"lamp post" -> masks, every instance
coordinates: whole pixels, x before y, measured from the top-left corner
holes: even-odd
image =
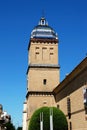
[[[50,108],[50,130],[53,130],[53,110],[54,109]],[[41,112],[40,115],[40,130],[43,130],[43,112]]]
[[[5,130],[6,129],[5,124],[9,122],[11,120],[10,115],[7,114],[7,112],[3,111],[3,107],[0,103],[0,130]]]
[[[43,112],[41,112],[40,115],[40,130],[43,130]]]
[[[53,110],[54,109],[50,108],[50,130],[53,130]]]

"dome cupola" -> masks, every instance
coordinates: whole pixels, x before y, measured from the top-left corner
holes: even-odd
[[[56,33],[53,29],[53,28],[49,26],[45,18],[43,16],[40,20],[38,25],[34,27],[34,28],[31,33],[31,38],[35,38],[44,39],[58,39],[58,37]]]

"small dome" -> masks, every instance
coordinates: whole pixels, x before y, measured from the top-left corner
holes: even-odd
[[[48,24],[45,18],[42,17],[40,20],[38,25],[32,30],[31,34],[31,38],[45,38],[54,39],[58,39],[58,37],[56,33]]]

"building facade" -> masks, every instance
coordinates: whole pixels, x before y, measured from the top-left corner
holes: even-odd
[[[68,126],[69,130],[86,130],[87,128],[87,90],[86,84],[87,82],[87,58],[86,58],[68,75],[67,75],[65,79],[60,83],[60,69],[58,61],[58,46],[59,42],[58,37],[54,29],[49,26],[45,18],[43,16],[40,20],[38,25],[32,30],[28,48],[28,60],[27,79],[27,88],[26,101],[24,102],[23,121],[23,130],[28,130],[28,125],[31,117],[34,111],[39,108],[43,106],[54,106],[59,108],[63,111],[66,116],[68,122]]]
[[[53,95],[55,95],[55,99],[58,107],[63,111],[66,116],[67,117],[69,130],[86,130],[87,128],[87,56],[69,75],[67,75],[65,79],[53,90],[55,94]]]

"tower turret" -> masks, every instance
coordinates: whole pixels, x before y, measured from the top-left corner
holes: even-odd
[[[50,106],[55,106],[55,100],[52,92],[55,87],[59,84],[59,79],[60,75],[59,72],[60,68],[58,64],[58,37],[56,33],[53,28],[49,26],[45,18],[43,16],[40,20],[38,25],[33,28],[35,29],[32,30],[30,39],[28,49],[28,61],[27,78],[27,93],[26,97],[27,101],[27,116],[29,121],[33,112],[38,108],[45,105]]]

